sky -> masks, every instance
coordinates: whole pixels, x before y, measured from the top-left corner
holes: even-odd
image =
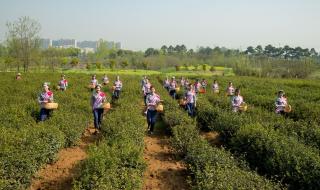
[[[172,45],[183,44],[190,48],[196,49],[201,46],[213,47],[217,46],[245,50],[247,46],[266,45],[270,44],[277,47],[287,45],[294,47],[314,48],[320,52],[320,0],[157,0],[37,0],[0,0],[0,42],[5,42],[7,29],[6,23],[16,21],[19,17],[27,16],[38,21],[41,25],[40,37],[44,38],[57,39],[63,38],[74,39],[79,41],[104,39],[111,41],[120,41],[123,49],[138,50],[144,50],[150,47],[159,49],[163,45]]]

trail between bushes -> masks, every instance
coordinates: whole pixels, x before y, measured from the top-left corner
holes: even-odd
[[[169,136],[165,135],[163,123],[159,122],[155,125],[155,130],[153,135],[146,135],[144,138],[145,149],[144,150],[144,158],[147,164],[147,168],[144,174],[144,183],[143,190],[184,190],[189,189],[187,183],[186,179],[187,175],[186,167],[181,160],[178,160],[175,156],[174,152],[171,148],[169,140]]]
[[[57,161],[51,164],[48,164],[37,172],[36,176],[31,183],[30,190],[68,190],[72,189],[72,183],[73,179],[79,175],[79,165],[81,161],[87,158],[87,154],[86,151],[89,145],[95,142],[99,139],[99,135],[93,135],[94,128],[87,128],[84,133],[78,145],[73,147],[67,148],[60,150],[57,157]]]

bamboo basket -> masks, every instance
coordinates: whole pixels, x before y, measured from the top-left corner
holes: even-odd
[[[244,112],[247,111],[248,106],[247,105],[247,104],[243,102],[244,103],[241,103],[240,107],[239,105],[239,110]]]
[[[103,109],[108,111],[109,110],[111,109],[111,105],[108,101],[107,103],[103,103],[102,108],[103,106]]]
[[[159,112],[163,112],[164,108],[162,104],[158,104],[156,108],[156,111]]]
[[[94,86],[96,85],[90,84],[88,86],[89,89],[94,89],[96,87]]]
[[[53,109],[57,109],[58,107],[58,103],[45,103],[44,105],[43,103],[43,108],[47,109],[51,109],[49,110]]]
[[[227,92],[225,94],[226,98],[228,96],[232,96],[234,95]]]
[[[178,92],[180,91],[180,87],[176,87],[175,89],[177,93]]]
[[[116,86],[112,86],[112,87],[113,92],[116,88]]]
[[[291,105],[286,105],[284,109],[284,112],[287,113],[291,112],[292,110]]]
[[[213,90],[214,95],[215,94],[219,94],[219,90]]]
[[[199,93],[204,94],[206,92],[204,88],[200,88]]]
[[[184,99],[180,99],[179,102],[180,107],[181,106],[185,106],[186,105],[186,101]]]

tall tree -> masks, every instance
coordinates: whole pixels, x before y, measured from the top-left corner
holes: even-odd
[[[28,71],[29,66],[31,62],[34,57],[33,56],[35,53],[36,55],[40,48],[40,41],[39,34],[41,27],[40,23],[28,17],[25,16],[20,18],[16,21],[11,23],[12,22],[7,22],[7,26],[8,30],[7,35],[7,44],[10,51],[11,56],[17,59],[18,63],[17,68],[19,72],[21,62],[23,64],[24,72]]]
[[[164,55],[167,54],[167,49],[168,49],[166,45],[163,45],[160,50],[162,51],[160,52]]]

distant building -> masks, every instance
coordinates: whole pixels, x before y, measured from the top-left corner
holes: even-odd
[[[47,49],[51,47],[52,47],[52,40],[50,39],[40,39],[40,45],[41,49]]]
[[[45,39],[41,39],[41,48],[44,49],[48,49],[49,47],[62,48],[77,48],[81,49],[81,52],[85,53],[94,52],[96,51],[98,47],[102,44],[104,44],[107,49],[121,49],[121,42],[107,41],[101,39],[98,41],[81,41],[77,42],[77,40],[73,39],[61,39],[57,40]]]
[[[120,42],[116,42],[115,45],[116,50],[117,49],[121,49],[121,43]]]
[[[86,47],[87,48],[80,48],[81,53],[86,53],[84,54],[90,53],[94,53],[95,51],[95,49],[94,48],[90,48]]]
[[[77,48],[77,41],[74,39],[60,39],[58,40],[54,40],[52,41],[52,45],[53,47],[64,48]]]
[[[101,44],[105,44],[106,48],[109,49],[121,49],[121,44],[120,42],[108,41],[106,41],[101,39],[97,42],[97,46],[98,48]]]
[[[82,42],[77,42],[77,47],[80,48],[91,48],[95,50],[93,51],[96,51],[98,42],[96,41],[80,41]]]

